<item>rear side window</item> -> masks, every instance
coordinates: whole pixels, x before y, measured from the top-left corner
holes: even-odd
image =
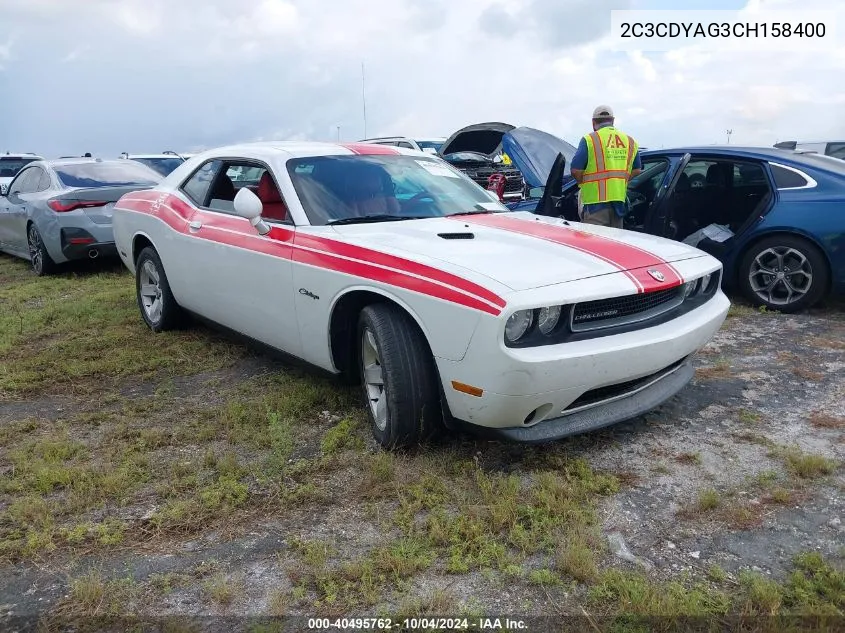
[[[158,173],[139,163],[125,161],[98,162],[56,165],[54,169],[63,185],[73,188],[94,188],[118,186],[155,186],[163,179]]]
[[[202,165],[184,184],[182,188],[195,204],[199,206],[204,206],[212,182],[221,165],[221,161],[217,160],[212,160]]]
[[[770,165],[775,182],[776,188],[780,189],[804,187],[808,185],[808,181],[797,172],[775,165]]]
[[[38,191],[46,191],[52,187],[52,183],[49,175],[44,171],[41,172],[38,188]]]

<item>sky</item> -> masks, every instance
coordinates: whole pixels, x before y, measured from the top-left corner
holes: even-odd
[[[728,128],[734,144],[770,145],[779,140],[845,138],[845,44],[834,52],[729,52],[691,48],[666,52],[615,51],[609,34],[611,9],[672,9],[670,0],[227,0],[0,0],[0,151],[30,151],[49,157],[90,152],[106,157],[124,152],[194,151],[230,143],[263,140],[356,140],[365,137],[364,93],[367,135],[448,136],[462,126],[483,121],[498,121],[540,128],[573,142],[589,130],[593,107],[609,103],[616,112],[618,126],[649,148],[726,142]],[[748,0],[753,6],[784,8],[830,8],[834,0]],[[688,9],[743,9],[747,0],[683,0]]]

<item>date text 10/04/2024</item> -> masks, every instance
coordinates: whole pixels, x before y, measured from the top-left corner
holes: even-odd
[[[508,631],[527,630],[527,624],[523,620],[507,618],[444,618],[422,617],[420,618],[407,618],[395,621],[389,618],[309,618],[308,623],[308,629],[315,631],[348,630],[365,630],[384,631],[395,630],[404,631],[427,630],[477,630]]]

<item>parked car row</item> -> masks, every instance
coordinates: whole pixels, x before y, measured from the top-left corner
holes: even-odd
[[[82,158],[27,162],[0,199],[0,249],[31,260],[35,273],[46,274],[67,259],[115,253],[135,277],[137,301],[142,318],[154,332],[178,327],[193,314],[305,362],[360,383],[374,435],[386,448],[413,445],[443,426],[526,442],[548,441],[638,416],[677,393],[692,377],[691,357],[718,331],[730,305],[721,288],[735,282],[759,303],[789,311],[809,305],[830,289],[843,289],[843,198],[845,172],[836,159],[778,149],[697,148],[643,152],[644,172],[631,181],[627,231],[577,223],[574,182],[565,175],[572,145],[538,129],[510,128],[486,142],[499,144],[528,183],[529,198],[506,203],[441,156],[396,145],[269,142],[232,146],[201,153],[181,162],[167,177],[136,160]]]

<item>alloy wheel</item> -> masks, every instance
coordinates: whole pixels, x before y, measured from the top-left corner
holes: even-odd
[[[374,335],[369,329],[365,328],[362,335],[361,348],[361,361],[363,368],[363,376],[367,397],[373,418],[378,429],[383,432],[387,426],[387,400],[384,385],[384,376],[380,358],[379,348]]]
[[[31,225],[27,234],[28,240],[28,245],[32,268],[38,275],[43,271],[42,245],[40,236],[34,224]]]
[[[159,274],[153,262],[149,259],[143,262],[140,272],[140,290],[141,302],[146,315],[152,323],[157,323],[161,317],[163,304],[162,297],[162,292]]]
[[[795,248],[783,246],[764,249],[755,257],[749,272],[749,282],[752,290],[759,298],[773,305],[788,305],[804,297],[811,288],[813,281],[813,273],[812,266],[806,256]]]

